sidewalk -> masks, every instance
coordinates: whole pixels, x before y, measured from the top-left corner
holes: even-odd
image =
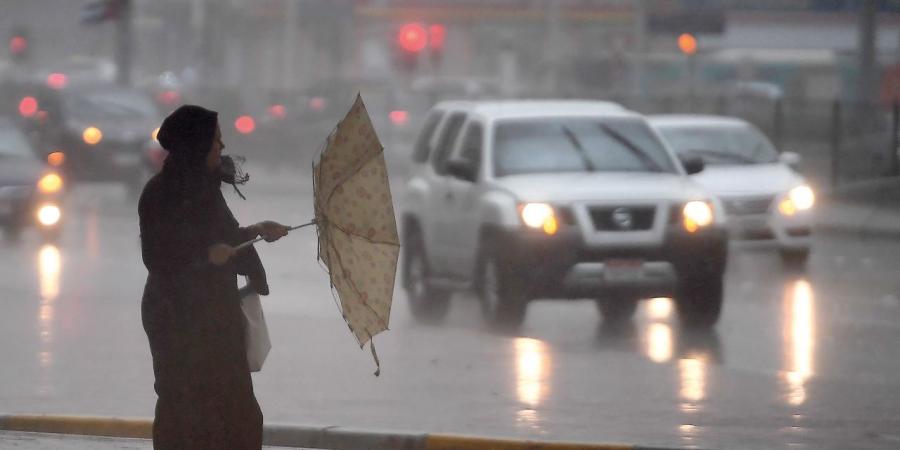
[[[153,446],[151,441],[146,439],[102,437],[92,436],[58,434],[4,431],[0,431],[0,449],[21,450],[152,450]],[[264,446],[263,449],[284,449],[287,447],[278,447]]]
[[[842,187],[824,195],[817,210],[816,217],[816,229],[823,232],[851,234],[861,237],[874,237],[900,239],[900,178],[887,178],[885,179],[858,183]]]

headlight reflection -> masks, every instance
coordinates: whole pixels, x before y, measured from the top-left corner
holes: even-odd
[[[517,412],[517,420],[532,429],[538,426],[539,418],[535,408],[539,406],[546,394],[549,362],[548,354],[544,343],[538,340],[529,338],[517,338],[514,342],[516,361],[516,383],[518,400],[527,407]]]
[[[785,296],[785,313],[786,317],[784,337],[787,360],[787,369],[783,374],[788,387],[787,402],[792,405],[798,406],[806,402],[805,382],[812,376],[814,369],[813,359],[814,355],[815,326],[814,309],[814,296],[811,286],[808,281],[801,279],[790,284],[787,288]]]

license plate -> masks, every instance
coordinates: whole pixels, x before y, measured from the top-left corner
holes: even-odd
[[[639,259],[611,259],[605,261],[604,277],[608,281],[633,281],[639,279],[643,272],[643,260]]]

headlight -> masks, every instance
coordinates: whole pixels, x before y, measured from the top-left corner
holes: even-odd
[[[58,175],[54,173],[50,173],[45,175],[40,179],[38,183],[38,187],[41,192],[46,194],[50,194],[55,193],[61,190],[63,186],[63,182],[62,178]]]
[[[520,214],[526,226],[531,228],[543,230],[546,234],[551,235],[555,234],[558,229],[558,223],[553,209],[550,205],[542,203],[528,203],[520,206]]]
[[[815,200],[815,196],[814,191],[808,186],[802,185],[794,188],[789,191],[787,197],[782,200],[778,206],[779,211],[784,215],[791,216],[800,211],[809,210],[814,206]]]
[[[47,226],[51,226],[56,224],[60,221],[61,217],[61,212],[60,208],[56,205],[52,204],[45,204],[38,209],[37,214],[37,218],[39,222],[43,225]]]
[[[101,141],[103,136],[101,131],[99,128],[91,126],[84,129],[82,135],[84,142],[90,145],[96,145]]]
[[[690,201],[682,208],[683,224],[685,230],[692,233],[713,223],[714,217],[712,208],[709,203],[702,201]]]

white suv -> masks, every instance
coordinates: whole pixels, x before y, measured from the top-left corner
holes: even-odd
[[[594,298],[606,320],[630,319],[639,299],[667,295],[674,296],[683,323],[710,327],[719,317],[723,294],[723,276],[727,256],[727,239],[721,205],[687,176],[703,169],[702,160],[679,161],[640,115],[613,103],[572,101],[517,101],[513,102],[442,102],[429,111],[413,149],[413,172],[402,199],[403,279],[413,316],[426,320],[438,320],[446,314],[452,292],[475,289],[488,324],[515,326],[523,321],[529,300],[539,298]]]

